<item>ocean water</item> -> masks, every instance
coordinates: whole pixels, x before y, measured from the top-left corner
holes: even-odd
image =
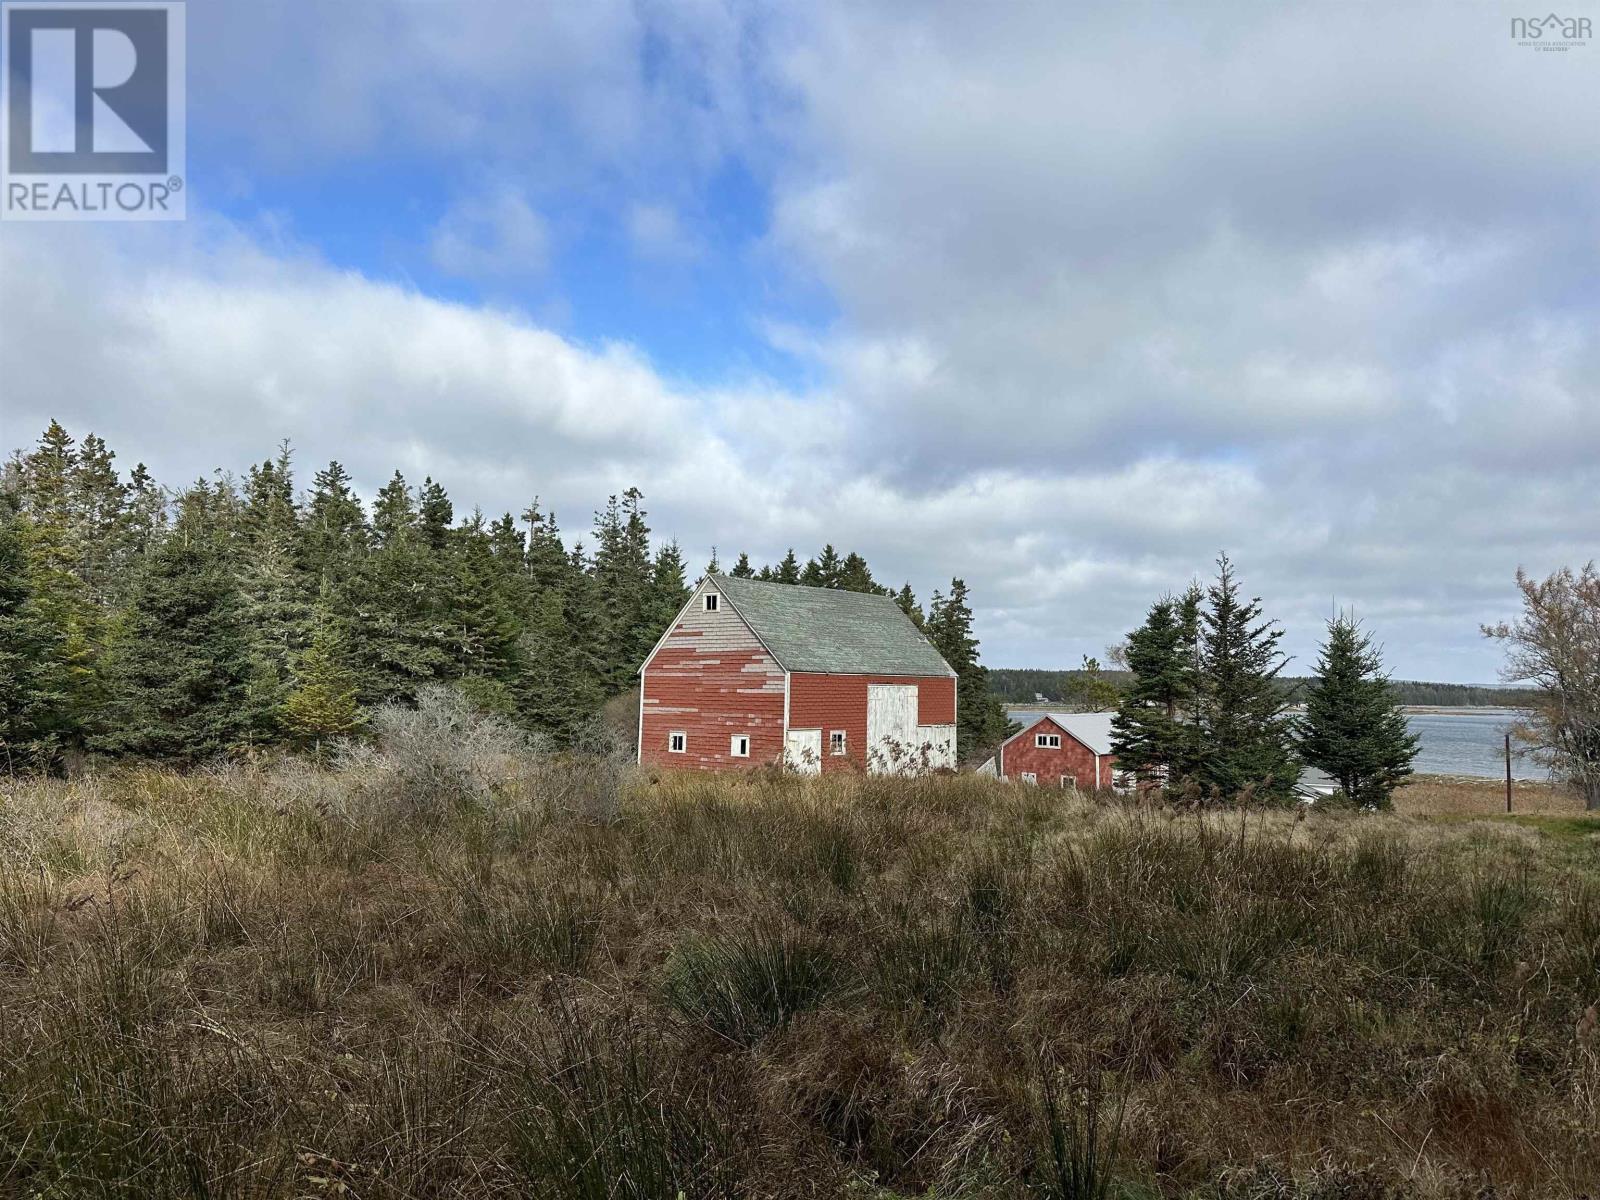
[[[1516,709],[1462,708],[1408,713],[1407,720],[1411,731],[1419,735],[1421,742],[1415,768],[1419,773],[1460,775],[1489,778],[1504,778],[1504,735],[1519,717]],[[1513,742],[1512,776],[1519,779],[1543,778],[1543,772],[1537,764],[1516,755]],[[1011,718],[1025,725],[1030,724],[1042,714],[1036,711],[1012,710]]]
[[[1520,716],[1515,709],[1469,708],[1407,714],[1408,725],[1421,739],[1420,751],[1414,767],[1419,773],[1450,774],[1495,778],[1504,778],[1504,735]],[[1516,754],[1516,744],[1513,740],[1512,774],[1517,779],[1543,778],[1544,773],[1538,764]]]

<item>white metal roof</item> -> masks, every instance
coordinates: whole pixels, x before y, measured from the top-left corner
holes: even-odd
[[[1049,720],[1095,753],[1102,755],[1111,755],[1112,726],[1113,712],[1100,712],[1080,713],[1048,711],[1039,714],[1039,719]],[[1025,726],[1023,732],[1037,724],[1036,720]],[[1012,737],[1022,736],[1020,732]]]

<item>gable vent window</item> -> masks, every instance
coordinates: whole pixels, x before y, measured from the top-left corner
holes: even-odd
[[[718,611],[720,598],[718,594],[714,593],[708,593],[703,596],[704,610],[708,612],[714,612]]]
[[[669,752],[674,753],[682,753],[686,752],[686,733],[682,731],[674,731],[669,734]]]
[[[1041,748],[1059,749],[1061,746],[1061,738],[1059,734],[1041,734],[1036,735],[1036,747]]]
[[[846,744],[846,731],[836,730],[830,732],[830,753],[835,756],[842,756],[847,753]]]
[[[746,735],[736,735],[731,738],[730,751],[730,756],[745,758],[749,757],[750,749],[750,738]]]

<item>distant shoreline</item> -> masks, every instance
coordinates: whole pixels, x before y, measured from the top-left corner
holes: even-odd
[[[1530,711],[1525,707],[1516,705],[1476,705],[1454,706],[1412,705],[1401,705],[1402,710],[1407,713],[1450,716],[1461,715],[1471,715],[1496,712],[1517,713]]]
[[[1401,710],[1408,714],[1448,716],[1464,716],[1491,713],[1517,713],[1529,711],[1524,707],[1515,705],[1473,705],[1451,706],[1425,705],[1400,705]],[[1008,712],[1079,712],[1084,710],[1064,703],[1054,702],[1004,702],[1003,707]],[[1301,711],[1303,705],[1290,706],[1289,711]]]

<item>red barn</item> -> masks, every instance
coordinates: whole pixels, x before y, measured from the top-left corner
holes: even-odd
[[[955,765],[956,675],[891,597],[712,575],[703,580],[641,667],[639,762],[653,766],[721,770],[781,762],[799,772],[812,774],[852,767],[877,772],[908,772]]]
[[[1087,792],[1120,785],[1111,751],[1112,713],[1049,713],[1042,714],[1037,720],[1001,744],[997,766],[999,777],[1052,787],[1073,787]]]

